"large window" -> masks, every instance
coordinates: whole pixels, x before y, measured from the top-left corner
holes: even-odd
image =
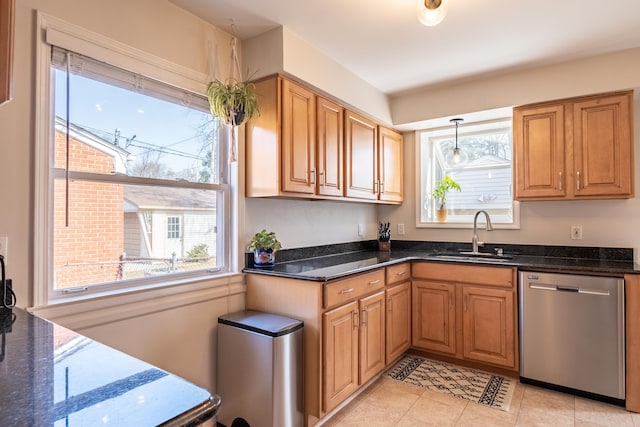
[[[418,214],[418,227],[467,227],[472,224],[475,213],[481,209],[488,212],[494,225],[505,228],[514,228],[519,226],[517,203],[513,201],[512,180],[512,137],[511,118],[468,124],[459,127],[457,144],[461,154],[458,159],[454,159],[453,152],[456,145],[455,126],[450,126],[418,132],[419,201]],[[436,212],[437,207],[433,195],[433,189],[436,182],[448,175],[461,186],[461,191],[449,191],[446,202],[447,214],[446,222],[438,222]]]
[[[104,50],[97,49],[97,58],[52,44],[50,48],[50,80],[48,84],[52,107],[49,114],[50,129],[45,132],[49,154],[46,162],[48,195],[43,198],[49,212],[46,226],[47,265],[48,300],[72,294],[100,292],[142,285],[156,285],[190,279],[229,271],[229,187],[223,128],[209,113],[207,100],[203,94],[180,87],[180,75],[170,84],[142,74],[135,69],[136,59],[131,68],[113,66],[107,57],[99,57]]]

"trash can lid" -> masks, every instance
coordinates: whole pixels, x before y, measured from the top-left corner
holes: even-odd
[[[277,337],[295,332],[303,327],[303,322],[299,320],[279,315],[251,310],[244,310],[220,316],[217,323],[228,325],[266,335],[273,337]]]

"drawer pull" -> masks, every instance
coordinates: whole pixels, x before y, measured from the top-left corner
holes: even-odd
[[[392,302],[393,300],[390,296],[388,299],[388,304],[387,302],[388,307],[388,311],[391,312],[392,310]]]
[[[379,279],[375,279],[377,280],[372,280],[367,283],[370,285],[375,285],[381,282],[380,281]]]
[[[346,294],[350,293],[354,291],[354,288],[350,288],[346,289],[339,291],[339,294]]]
[[[401,276],[407,273],[406,271],[400,271],[396,273],[398,274],[396,275]]]
[[[356,310],[355,309],[353,313],[354,317],[354,322],[353,327],[357,329],[359,326],[359,312]]]

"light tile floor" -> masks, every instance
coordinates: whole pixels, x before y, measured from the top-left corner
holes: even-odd
[[[486,426],[496,427],[507,426],[592,426],[640,427],[640,414],[631,413],[621,407],[532,386],[518,382],[508,412],[491,408],[387,378],[380,378],[365,391],[325,423],[321,427],[364,427],[469,426],[479,427]]]

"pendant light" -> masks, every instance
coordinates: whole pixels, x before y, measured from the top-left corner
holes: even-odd
[[[420,22],[426,26],[434,26],[442,22],[447,13],[449,0],[417,0],[417,15]]]
[[[455,147],[452,152],[452,156],[450,158],[450,162],[455,166],[460,166],[467,162],[468,158],[467,154],[463,150],[459,148],[458,143],[458,127],[460,122],[465,120],[462,118],[454,118],[449,121],[455,124]]]

